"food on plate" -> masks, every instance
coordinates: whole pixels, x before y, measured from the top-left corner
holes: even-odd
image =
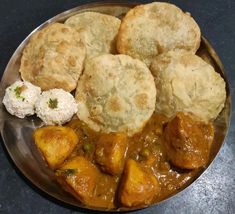
[[[113,16],[99,13],[95,12],[84,12],[75,15],[69,18],[65,22],[65,24],[76,29],[81,36],[85,44],[87,51],[87,58],[89,58],[100,55],[109,53],[114,54],[116,53],[116,39],[121,20]]]
[[[100,167],[103,171],[112,175],[117,175],[122,173],[125,161],[125,158],[128,146],[128,140],[126,135],[121,133],[112,133],[101,136],[97,143],[95,154],[95,158],[96,162],[100,165]]]
[[[172,4],[156,2],[138,6],[129,11],[122,21],[115,17],[95,12],[82,12],[70,17],[63,23],[50,24],[32,35],[23,52],[20,68],[21,77],[26,82],[18,81],[6,89],[3,103],[10,113],[21,118],[35,113],[44,123],[34,130],[33,137],[37,148],[50,169],[55,173],[55,177],[61,186],[89,208],[119,211],[123,209],[140,208],[163,200],[190,184],[208,164],[213,156],[217,136],[221,139],[218,123],[223,115],[218,117],[225,104],[226,97],[225,82],[212,66],[195,54],[200,44],[200,28],[191,16]],[[106,13],[119,14],[119,8],[113,7]],[[198,54],[206,48],[202,46]],[[77,89],[74,96],[73,89]]]
[[[110,209],[120,207],[142,207],[154,202],[163,200],[171,195],[177,190],[187,185],[195,176],[200,168],[207,164],[209,151],[213,140],[213,134],[214,130],[211,123],[206,124],[201,122],[194,116],[179,112],[175,118],[171,119],[167,118],[163,115],[154,113],[141,132],[129,137],[124,133],[109,133],[95,132],[79,119],[75,119],[71,121],[64,127],[59,126],[51,128],[49,127],[39,129],[39,133],[45,129],[44,135],[44,139],[47,139],[47,145],[51,152],[55,146],[53,154],[61,154],[58,152],[64,148],[60,143],[60,135],[55,134],[54,130],[69,127],[76,133],[78,142],[71,152],[65,154],[66,158],[59,164],[54,167],[59,182],[65,190],[71,193],[83,203],[89,206]],[[179,151],[170,145],[175,139],[180,147]],[[42,147],[44,150],[37,146],[44,156],[46,146]],[[50,140],[51,133],[55,139]],[[190,157],[193,160],[183,161]],[[36,129],[34,136],[36,136],[37,131]]]
[[[130,10],[123,19],[119,31],[117,41],[117,49],[119,53],[126,54],[144,61],[149,66],[151,62],[158,54],[172,50],[183,49],[195,53],[200,45],[201,35],[199,27],[189,13],[185,13],[179,8],[172,4],[157,2],[153,2],[153,3],[137,6]]]
[[[89,161],[83,157],[81,156],[77,156],[64,163],[62,167],[56,171],[56,176],[57,176],[60,183],[67,189],[76,197],[81,201],[86,204],[92,204],[92,200],[94,200],[94,194],[97,181],[99,176],[99,172],[95,165],[94,165]]]
[[[199,122],[190,115],[181,112],[176,114],[176,115],[167,125],[164,131],[166,151],[169,159],[174,165],[180,168],[187,169],[192,169],[202,167],[206,165],[209,159],[210,147],[213,141],[214,134],[214,130],[212,125]]]
[[[76,112],[77,114],[78,107],[76,101],[72,95],[62,89],[50,89],[52,90],[45,91],[41,94],[35,105],[36,109],[36,113],[39,118],[47,125],[63,124],[69,121]]]
[[[86,50],[78,32],[74,29],[66,25],[59,23],[54,23],[49,25],[41,30],[33,34],[30,39],[23,52],[23,55],[21,59],[20,72],[22,79],[30,82],[36,85],[41,87],[42,90],[47,90],[55,88],[61,88],[69,92],[75,89],[77,84],[77,81],[82,71],[83,67],[83,62],[85,58]]]
[[[131,159],[129,159],[126,163],[124,170],[124,173],[122,178],[121,183],[119,194],[120,200],[123,205],[127,207],[135,207],[137,206],[150,204],[155,197],[160,193],[160,187],[157,179],[151,171],[146,169],[139,163]]]
[[[95,131],[99,131],[107,133],[114,132],[123,132],[132,135],[137,132],[140,131],[151,116],[155,108],[156,94],[156,90],[153,77],[150,71],[144,63],[127,55],[116,55],[107,54],[95,57],[94,57],[87,61],[85,65],[84,71],[78,82],[75,99],[76,98],[79,110],[77,114],[79,118]]]
[[[170,51],[170,52],[161,54],[155,58],[150,68],[155,79],[157,93],[156,108],[156,112],[164,114],[168,117],[172,117],[179,111],[190,112],[202,119],[202,120],[207,121],[214,120],[223,109],[226,97],[225,82],[219,73],[215,72],[214,68],[199,57],[193,54],[183,51]]]
[[[34,138],[35,143],[50,168],[55,169],[59,167],[71,153],[73,151],[79,140],[77,135],[76,134],[72,129],[68,127],[56,126],[46,126],[48,127],[44,127],[36,129],[33,136]]]
[[[38,87],[33,85],[29,82],[25,81],[17,81],[13,83],[13,84],[6,88],[4,97],[2,102],[5,106],[7,110],[10,114],[14,115],[20,118],[24,118],[26,116],[33,115],[35,112],[35,103],[40,95],[41,91],[42,90]]]

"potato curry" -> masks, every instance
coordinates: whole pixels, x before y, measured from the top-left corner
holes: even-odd
[[[175,193],[186,185],[194,178],[199,170],[206,165],[209,159],[210,149],[214,135],[214,129],[212,124],[200,122],[195,116],[179,112],[175,117],[170,119],[158,114],[153,114],[151,118],[142,131],[142,132],[130,137],[123,133],[111,133],[107,134],[94,132],[78,119],[74,119],[65,126],[48,126],[37,129],[34,133],[35,142],[40,152],[50,168],[54,170],[59,183],[63,186],[64,189],[72,194],[85,205],[110,209],[121,207],[142,207],[164,199]]]

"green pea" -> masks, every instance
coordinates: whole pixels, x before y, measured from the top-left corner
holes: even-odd
[[[91,143],[84,143],[83,148],[85,152],[90,152],[92,150],[93,146]]]
[[[141,151],[141,155],[145,157],[148,157],[150,155],[150,151],[146,148],[145,148]]]

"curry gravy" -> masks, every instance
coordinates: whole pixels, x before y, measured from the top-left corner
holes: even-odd
[[[153,114],[151,118],[141,132],[128,139],[128,149],[126,153],[126,160],[130,158],[140,163],[142,166],[151,170],[158,179],[160,186],[160,193],[155,198],[153,202],[160,201],[176,193],[180,189],[189,184],[195,177],[200,169],[187,170],[179,169],[171,165],[167,158],[164,138],[163,133],[164,128],[168,122],[167,118],[159,114]],[[117,196],[121,175],[112,175],[105,173],[100,170],[100,176],[95,189],[94,197],[90,203],[88,201],[87,205],[91,205],[97,207],[105,207],[109,209],[119,207],[120,205],[117,200]],[[68,125],[70,127],[80,136],[80,142],[70,157],[77,156],[83,156],[94,164],[99,168],[100,167],[96,162],[94,157],[97,141],[103,134],[92,131],[82,122],[78,119],[76,119],[71,121]]]

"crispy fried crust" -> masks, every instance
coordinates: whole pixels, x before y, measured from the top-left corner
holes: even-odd
[[[141,129],[153,113],[155,107],[156,91],[153,77],[146,65],[142,62],[125,55],[115,55],[108,54],[96,57],[95,57],[87,61],[83,74],[78,82],[78,86],[76,90],[76,99],[78,103],[78,117],[89,125],[93,130],[100,131],[107,133],[112,132],[124,132],[131,135],[141,130]]]
[[[66,20],[65,24],[74,28],[81,34],[87,49],[87,58],[92,58],[90,57],[101,55],[101,54],[112,53],[112,54],[116,53],[116,38],[121,21],[117,18],[113,16],[99,13],[95,12],[84,12],[71,17]]]
[[[20,71],[22,79],[30,82],[42,88],[42,90],[46,90],[54,88],[61,88],[65,90],[70,92],[76,88],[77,81],[80,75],[83,68],[83,62],[85,58],[86,50],[84,45],[80,38],[79,33],[72,28],[63,24],[58,23],[54,23],[39,31],[33,34],[29,42],[23,52],[23,55],[21,61]]]
[[[162,113],[169,117],[174,116],[178,111],[191,112],[203,120],[208,121],[215,119],[223,108],[226,97],[225,82],[219,73],[215,72],[214,68],[199,57],[186,51],[171,51],[160,55],[159,54],[153,62],[150,69],[155,78],[155,82],[157,91],[156,110],[157,113]]]
[[[117,41],[117,49],[119,53],[126,54],[144,61],[149,66],[154,57],[159,54],[170,50],[183,49],[195,53],[200,45],[200,39],[201,35],[199,27],[192,17],[187,13],[185,13],[180,9],[174,5],[167,3],[154,2],[149,4],[136,6],[128,12],[122,21],[119,31]]]

